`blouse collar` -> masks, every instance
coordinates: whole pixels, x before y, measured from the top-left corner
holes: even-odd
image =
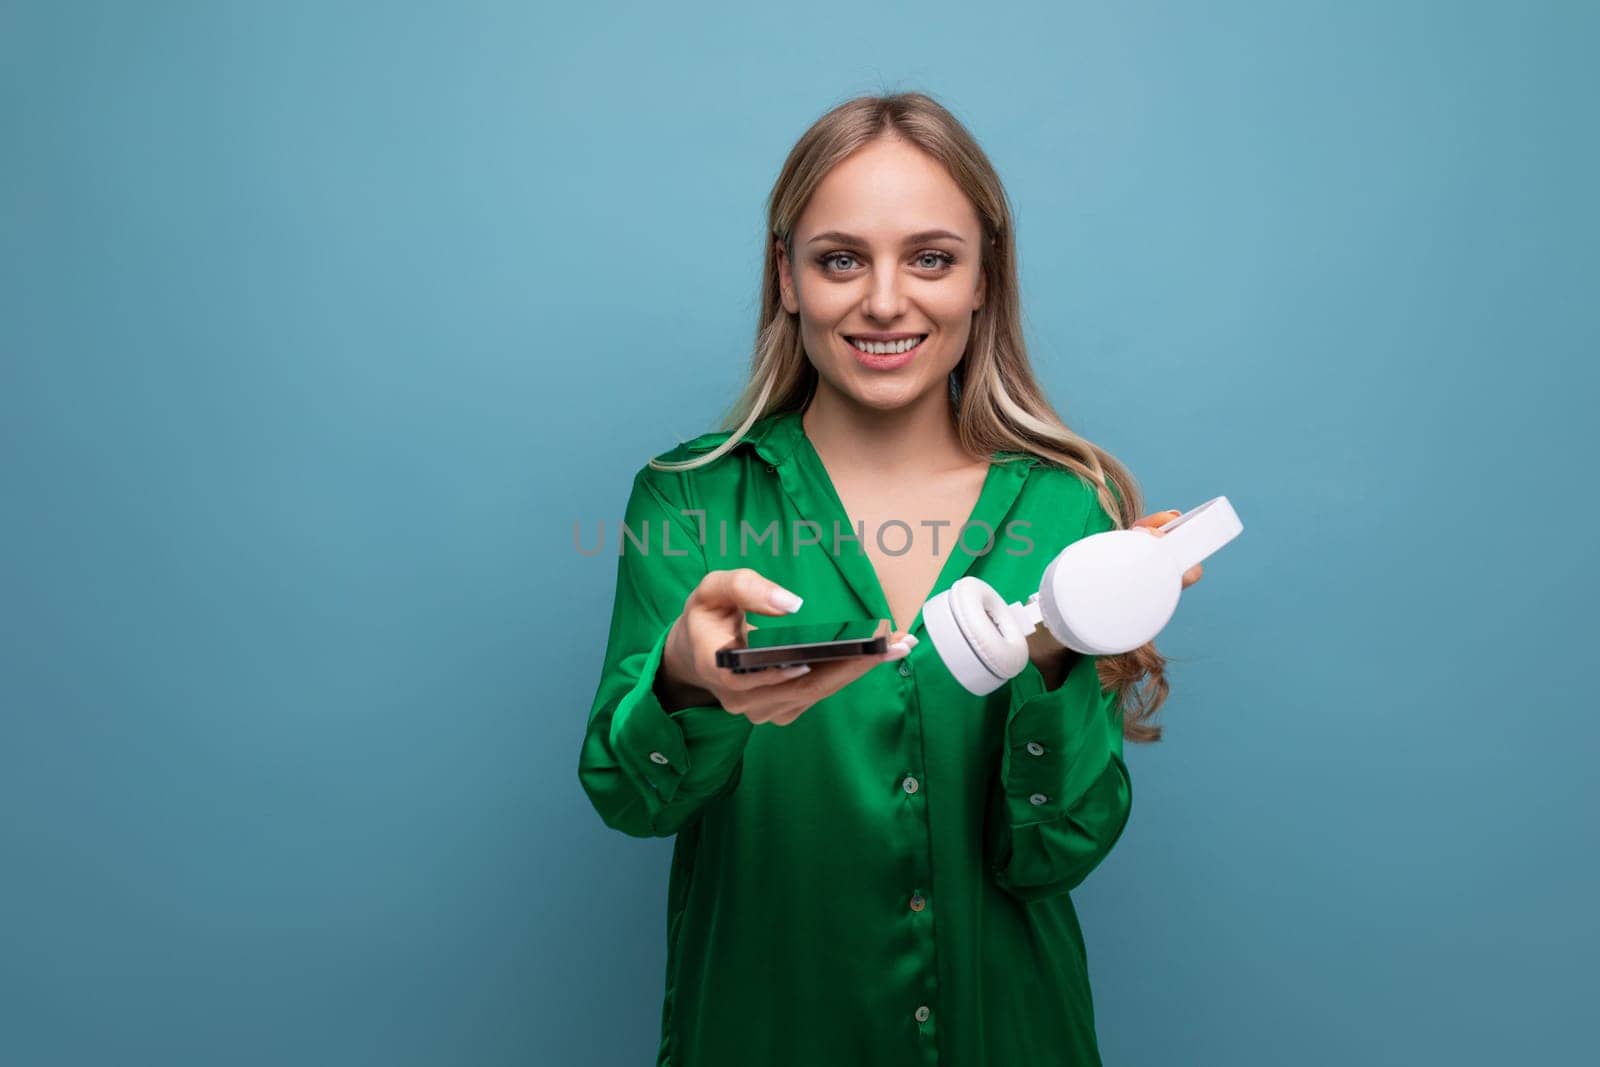
[[[752,425],[744,438],[778,475],[785,491],[803,515],[815,520],[839,519],[841,530],[850,528],[843,506],[819,456],[805,434],[799,410],[769,414]],[[980,525],[980,532],[969,539],[978,542],[984,529],[999,537],[1006,517],[1019,497],[1030,470],[1038,460],[1030,454],[996,451],[968,521]],[[827,554],[869,616],[889,619],[888,601],[868,557],[860,551],[843,550],[835,555],[830,549]],[[957,542],[946,550],[946,558],[929,596],[945,591],[969,570],[975,559],[993,548],[980,546],[977,556],[951,531],[947,534]],[[924,630],[921,609],[907,631]],[[831,538],[831,528],[823,527]]]

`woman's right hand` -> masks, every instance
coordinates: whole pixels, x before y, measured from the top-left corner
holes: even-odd
[[[681,707],[715,705],[759,723],[790,724],[812,705],[840,689],[879,664],[905,657],[917,638],[898,632],[889,633],[890,649],[884,653],[739,674],[715,664],[716,651],[740,643],[746,632],[745,612],[783,617],[799,607],[799,598],[750,568],[709,571],[688,597],[666,640],[656,680],[656,692],[669,712]]]

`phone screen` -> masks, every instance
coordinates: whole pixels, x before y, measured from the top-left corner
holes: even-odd
[[[802,644],[810,644],[846,640],[867,640],[874,636],[880,625],[880,621],[867,619],[828,623],[770,626],[765,626],[749,631],[745,637],[746,646],[752,649]]]

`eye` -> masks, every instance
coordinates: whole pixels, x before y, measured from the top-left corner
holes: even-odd
[[[924,269],[933,270],[946,269],[954,264],[956,258],[949,253],[930,249],[918,253],[912,260]],[[819,257],[818,262],[826,273],[836,273],[850,269],[848,263],[858,259],[852,252],[836,251]],[[832,264],[841,259],[847,261],[847,265],[837,271],[829,269]]]

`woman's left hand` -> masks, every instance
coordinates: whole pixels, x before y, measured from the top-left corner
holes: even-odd
[[[1154,529],[1177,517],[1181,512],[1175,509],[1164,510],[1137,519],[1133,526],[1147,530],[1155,536],[1164,536],[1164,532]],[[1186,589],[1201,579],[1203,572],[1203,565],[1197,564],[1184,573],[1181,588]]]

